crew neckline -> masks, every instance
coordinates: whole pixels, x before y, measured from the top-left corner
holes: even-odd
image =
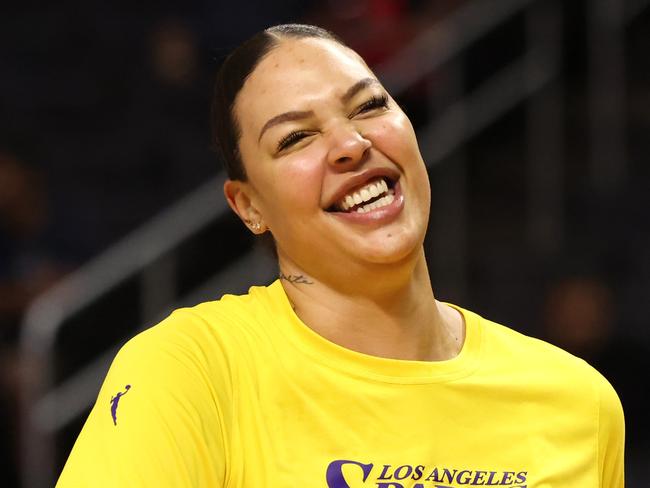
[[[395,359],[379,357],[351,350],[327,339],[306,325],[294,311],[280,280],[276,280],[266,288],[269,298],[267,306],[275,311],[270,317],[277,317],[274,325],[292,345],[311,358],[327,367],[341,371],[348,375],[358,376],[382,382],[409,384],[451,381],[471,374],[478,366],[480,357],[482,332],[481,316],[452,304],[447,303],[462,314],[465,324],[465,339],[458,355],[451,359],[438,361],[426,361]]]

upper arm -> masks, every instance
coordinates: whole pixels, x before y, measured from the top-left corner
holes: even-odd
[[[198,356],[184,344],[169,344],[144,335],[129,342],[118,354],[111,367],[94,406],[71,453],[57,485],[61,487],[106,486],[149,486],[164,487],[225,486],[226,450],[223,415],[219,405],[219,399]],[[115,396],[121,393],[116,405]]]

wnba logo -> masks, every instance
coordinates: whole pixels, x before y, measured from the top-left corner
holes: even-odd
[[[112,396],[110,401],[111,409],[111,415],[113,422],[116,427],[117,423],[117,411],[119,400],[123,396],[128,392],[132,385],[128,384],[125,387],[125,391],[116,393],[116,395]]]

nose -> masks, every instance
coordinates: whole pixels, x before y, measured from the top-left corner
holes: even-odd
[[[372,145],[371,141],[366,138],[354,127],[350,124],[332,129],[330,136],[331,140],[331,144],[328,156],[328,160],[331,165],[342,168],[356,165],[363,161],[367,156],[368,151]]]

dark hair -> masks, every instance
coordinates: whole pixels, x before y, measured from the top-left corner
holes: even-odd
[[[234,111],[235,100],[246,80],[260,62],[278,43],[283,38],[317,38],[330,40],[345,45],[341,40],[332,33],[322,28],[310,25],[296,24],[284,24],[271,27],[259,32],[236,48],[225,60],[218,71],[214,88],[211,117],[213,140],[214,145],[220,154],[229,179],[245,181],[247,177],[239,149],[239,141],[241,134],[241,129],[235,116]]]

